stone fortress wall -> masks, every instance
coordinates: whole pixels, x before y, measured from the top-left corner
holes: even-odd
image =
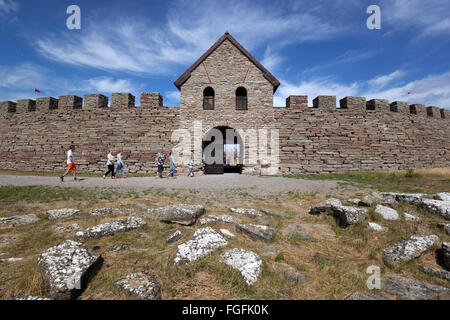
[[[265,107],[255,124],[255,128],[266,127],[279,130],[280,174],[343,172],[362,170],[450,167],[450,110],[396,101],[392,103],[381,99],[367,100],[361,97],[346,97],[340,101],[340,108],[336,108],[336,96],[320,96],[315,99],[312,107],[307,106],[307,96],[291,96],[286,99],[286,108]],[[179,107],[164,107],[162,96],[158,93],[141,93],[140,107],[135,107],[135,97],[128,93],[113,93],[109,108],[108,97],[98,94],[85,95],[83,99],[74,95],[56,98],[40,98],[33,100],[6,101],[0,103],[0,169],[35,171],[64,171],[66,152],[70,144],[74,144],[80,172],[103,172],[106,165],[106,154],[110,148],[115,152],[123,149],[128,172],[150,173],[155,171],[154,157],[157,151],[162,147],[167,154],[176,143],[171,142],[172,132],[187,125],[193,120],[181,116]],[[261,174],[261,163],[244,172],[254,174]],[[244,130],[252,126],[246,117]],[[229,125],[237,129],[241,120]]]

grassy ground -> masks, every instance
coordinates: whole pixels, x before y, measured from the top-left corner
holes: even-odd
[[[290,193],[267,197],[254,197],[242,192],[212,199],[195,192],[188,195],[176,192],[170,193],[160,190],[149,190],[138,193],[117,194],[112,188],[103,193],[95,189],[70,189],[39,187],[0,187],[0,217],[9,216],[12,211],[20,214],[36,213],[40,219],[35,223],[14,228],[0,228],[0,238],[13,237],[13,241],[0,245],[0,258],[23,257],[23,261],[0,263],[0,298],[22,293],[46,296],[41,276],[36,267],[37,258],[41,252],[68,239],[73,239],[75,231],[57,235],[53,230],[55,225],[78,223],[82,229],[121,217],[117,216],[92,217],[87,214],[90,209],[105,207],[132,207],[136,203],[144,203],[152,207],[181,203],[203,204],[207,209],[207,214],[229,214],[228,207],[267,208],[274,209],[290,214],[291,218],[265,217],[264,224],[272,225],[277,231],[274,242],[270,244],[252,240],[239,234],[228,245],[197,261],[180,267],[174,267],[173,261],[179,244],[191,239],[199,224],[189,227],[164,223],[147,218],[147,226],[140,229],[97,240],[89,240],[84,243],[89,246],[99,246],[105,260],[101,269],[90,281],[88,287],[79,299],[131,299],[113,284],[115,281],[142,267],[149,267],[162,283],[162,299],[343,299],[354,291],[366,291],[367,267],[377,265],[381,267],[383,278],[395,274],[449,287],[448,282],[434,278],[419,269],[420,264],[439,268],[433,251],[424,254],[415,261],[396,268],[385,267],[378,253],[385,247],[415,234],[437,234],[442,241],[449,241],[450,237],[437,227],[437,223],[444,220],[438,216],[424,211],[414,206],[400,205],[398,212],[410,212],[421,218],[420,222],[396,221],[383,221],[370,207],[370,220],[387,227],[387,232],[379,233],[366,230],[367,221],[345,229],[340,228],[331,215],[312,216],[305,214],[309,206],[332,196],[343,197],[339,190],[327,195],[314,192],[307,194]],[[372,190],[387,190],[378,186],[384,181],[393,181],[395,191],[418,190],[430,193],[450,190],[449,171],[437,173],[416,172],[412,177],[407,178],[403,172],[394,173],[398,179],[389,179],[390,174],[375,174],[363,173],[348,175],[340,180],[365,187],[351,195],[358,198]],[[239,272],[220,262],[219,256],[223,252],[233,248],[243,248],[258,253],[263,261],[263,270],[260,278],[253,287],[248,288]],[[329,224],[336,231],[336,240],[314,242],[282,237],[279,231],[286,226],[295,223]],[[294,284],[286,281],[278,270],[279,263],[288,264],[309,278],[305,284]],[[82,210],[82,215],[52,221],[46,220],[43,214],[47,209],[76,208]],[[183,232],[182,240],[167,246],[166,240],[177,228]],[[106,249],[115,244],[128,244],[130,249],[120,252],[111,252]],[[279,247],[280,251],[275,254],[263,254],[259,251],[268,245]],[[224,223],[210,224],[214,229],[225,228],[235,233],[234,226]],[[237,216],[242,222],[251,223],[250,219]],[[316,253],[320,253],[324,258],[316,259]],[[366,185],[370,180],[373,184],[370,188]]]

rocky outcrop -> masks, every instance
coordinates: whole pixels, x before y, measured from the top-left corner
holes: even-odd
[[[361,200],[358,204],[363,206],[367,206],[369,207],[373,205],[379,204],[387,206],[396,207],[398,204],[394,197],[383,197],[383,195],[377,192],[371,192],[373,193],[367,195],[361,199]]]
[[[37,266],[42,275],[44,283],[51,297],[58,300],[62,300],[75,299],[83,292],[86,287],[89,273],[101,265],[103,259],[100,253],[92,251],[82,244],[71,240],[68,240],[59,245],[48,249],[39,256]]]
[[[442,252],[442,256],[443,264],[446,268],[450,270],[450,242],[444,242],[442,245],[442,249],[441,250]]]
[[[368,223],[368,228],[371,230],[379,232],[384,231],[385,231],[385,228],[375,223],[371,222]]]
[[[6,225],[10,227],[15,227],[24,225],[32,223],[38,220],[37,216],[34,214],[27,214],[25,215],[20,215],[2,218],[0,218],[0,225]]]
[[[444,192],[436,194],[436,197],[439,199],[443,201],[450,201],[450,193],[448,192]]]
[[[450,223],[440,223],[439,222],[438,227],[443,229],[446,233],[446,234],[450,235]]]
[[[396,193],[390,192],[388,193],[382,193],[382,195],[385,199],[385,200],[394,198],[396,201],[403,202],[411,204],[418,204],[425,195],[420,193]]]
[[[238,223],[238,220],[237,220],[233,217],[229,215],[209,215],[205,217],[200,219],[200,224],[203,225],[208,223],[217,222],[233,223],[232,224]]]
[[[445,270],[433,268],[428,266],[420,266],[420,267],[424,272],[433,276],[436,277],[449,281],[450,281],[450,272]]]
[[[154,275],[151,275],[147,270],[143,270],[143,271],[132,273],[127,276],[123,279],[116,281],[114,284],[118,286],[129,294],[138,298],[142,300],[161,300],[161,285]]]
[[[38,296],[34,296],[22,294],[23,295],[11,296],[8,297],[4,300],[31,300],[29,301],[36,300],[43,300],[41,301],[48,300],[54,300],[52,299]]]
[[[419,221],[420,219],[416,216],[409,213],[403,213],[403,218],[404,216],[405,221]]]
[[[267,226],[262,225],[246,224],[236,224],[236,232],[241,233],[248,235],[251,239],[256,241],[259,240],[266,242],[272,242],[275,234],[275,230],[274,229]]]
[[[63,233],[75,230],[80,229],[80,227],[79,225],[75,223],[76,224],[63,225],[55,226],[54,228],[54,232],[57,233]]]
[[[178,246],[178,250],[175,257],[174,262],[175,265],[180,265],[188,263],[199,259],[206,256],[214,249],[220,247],[226,246],[228,243],[222,234],[209,227],[203,228],[197,230],[194,235],[194,239],[187,242]]]
[[[93,216],[114,215],[133,215],[137,213],[132,209],[128,208],[99,208],[97,209],[93,209],[89,211],[89,215]]]
[[[69,217],[80,213],[80,210],[67,208],[63,208],[65,209],[50,210],[46,211],[45,214],[49,220],[53,220],[61,218]]]
[[[344,300],[347,300],[390,300],[390,299],[380,294],[373,292],[355,292],[353,293]]]
[[[377,214],[381,215],[383,219],[388,220],[397,220],[399,219],[399,215],[397,211],[394,209],[381,205],[377,205],[375,211]]]
[[[183,233],[179,230],[176,230],[166,241],[167,245],[168,244],[178,241],[181,238],[182,234]]]
[[[255,219],[263,216],[261,212],[257,210],[253,209],[241,208],[230,208],[229,210],[234,213],[246,216],[252,219]]]
[[[324,201],[309,208],[308,213],[312,215],[320,214],[325,212],[328,210],[333,210],[334,208],[335,207],[342,206],[342,202],[338,199],[332,198]]]
[[[226,229],[220,229],[219,231],[225,236],[229,238],[233,238],[236,236],[233,233]]]
[[[306,282],[307,280],[307,276],[296,271],[297,270],[289,265],[282,263],[278,263],[276,266],[277,271],[280,272],[287,281],[298,284],[302,284]]]
[[[205,213],[205,209],[202,205],[198,205],[178,204],[155,209],[152,210],[152,213],[157,216],[160,221],[172,223],[177,223],[183,225],[192,225],[196,222],[199,217]]]
[[[383,260],[386,264],[395,266],[401,263],[417,258],[425,252],[432,249],[437,241],[440,239],[435,235],[431,235],[429,236],[411,236],[408,240],[404,240],[386,248],[381,251],[381,256]]]
[[[240,271],[241,274],[244,278],[247,284],[247,285],[251,286],[257,281],[262,270],[262,260],[258,255],[253,252],[241,249],[236,248],[231,250],[230,250],[221,255],[221,260],[228,265]]]
[[[447,220],[450,220],[450,201],[445,201],[429,199],[423,199],[420,203],[420,205],[430,212],[439,214],[440,215]]]
[[[444,287],[430,284],[425,282],[410,279],[398,276],[392,276],[388,279],[382,281],[382,289],[388,293],[394,295],[399,299],[406,300],[423,300],[436,299],[440,296],[444,294],[448,294],[450,290]]]
[[[359,208],[347,206],[334,206],[333,209],[334,214],[339,221],[339,222],[342,227],[346,227],[357,223],[363,221],[367,219],[369,214],[368,210],[364,208]]]
[[[297,238],[303,240],[312,241],[331,240],[335,239],[336,234],[335,233],[331,226],[324,224],[290,224],[281,230],[281,234],[285,237],[292,237]]]
[[[89,228],[83,231],[80,231],[75,234],[75,239],[80,240],[97,239],[108,236],[112,236],[118,233],[127,232],[141,227],[147,224],[142,218],[138,217],[130,217],[112,221]]]

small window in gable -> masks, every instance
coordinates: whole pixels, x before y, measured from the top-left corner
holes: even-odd
[[[239,87],[236,91],[236,110],[247,110],[247,90],[243,87]]]
[[[206,110],[214,110],[215,100],[215,94],[213,88],[209,87],[208,87],[204,89],[203,94],[203,109]]]

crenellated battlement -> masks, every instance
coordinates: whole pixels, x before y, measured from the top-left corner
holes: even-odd
[[[365,97],[355,97],[349,96],[345,97],[339,101],[339,108],[337,108],[337,101],[336,96],[319,96],[313,99],[313,106],[308,108],[308,96],[304,95],[299,96],[295,95],[290,95],[286,100],[286,108],[300,110],[315,110],[313,109],[325,110],[329,112],[354,112],[358,113],[389,112],[414,115],[425,117],[429,117],[441,119],[450,119],[450,110],[441,108],[434,106],[426,106],[422,104],[414,104],[408,105],[408,103],[399,101],[395,101],[391,103],[385,99],[372,99],[367,102]]]

